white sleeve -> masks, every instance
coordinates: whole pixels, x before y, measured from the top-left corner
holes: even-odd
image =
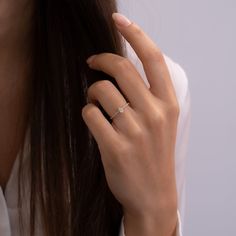
[[[119,236],[125,236],[124,228],[124,224],[123,220],[124,222],[124,217],[122,217],[120,229]]]
[[[170,72],[176,89],[177,95],[178,100],[180,108],[180,112],[177,129],[176,145],[175,152],[175,163],[176,181],[178,196],[179,223],[179,235],[182,236],[182,230],[184,225],[184,221],[186,198],[186,167],[188,152],[188,146],[190,129],[191,115],[191,100],[189,86],[187,77],[185,71],[177,64],[171,61],[172,65],[170,69]],[[170,61],[166,63],[170,65]],[[170,60],[168,57],[166,61]]]
[[[185,204],[186,192],[186,164],[188,152],[188,144],[190,128],[191,116],[191,99],[190,95],[188,79],[185,72],[181,67],[181,66],[174,62],[168,57],[165,54],[165,60],[168,67],[175,90],[180,109],[180,111],[177,128],[177,132],[175,154],[175,162],[176,182],[178,197],[178,208],[177,212],[178,220],[177,225],[176,236],[184,236],[182,231],[184,223]],[[141,75],[145,82],[148,87],[150,86],[147,79],[141,62],[132,48],[128,42],[126,42],[126,56],[130,59],[137,69]],[[122,218],[119,236],[125,236],[125,231]]]

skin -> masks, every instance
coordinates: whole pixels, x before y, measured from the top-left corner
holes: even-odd
[[[0,80],[0,149],[0,184],[3,190],[4,190],[17,154],[21,144],[22,144],[26,129],[28,108],[27,97],[29,91],[29,82],[28,71],[30,67],[29,63],[30,39],[29,35],[31,19],[31,9],[28,0],[0,0]]]
[[[141,28],[133,22],[127,26],[122,26],[115,22],[118,30],[131,45],[142,62],[150,87],[146,86],[136,68],[128,59],[115,54],[107,53],[102,53],[89,58],[87,62],[91,69],[105,72],[114,78],[130,103],[123,113],[117,115],[110,124],[96,105],[98,102],[111,117],[116,111],[116,109],[126,103],[125,98],[111,82],[105,80],[96,82],[89,87],[88,92],[89,103],[82,110],[82,115],[85,122],[98,144],[108,184],[112,192],[123,207],[125,232],[127,236],[170,236],[175,234],[177,219],[177,193],[174,166],[174,154],[177,130],[177,123],[179,115],[179,108],[175,92],[165,60],[160,50]]]

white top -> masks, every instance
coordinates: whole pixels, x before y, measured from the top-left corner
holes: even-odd
[[[182,236],[182,227],[184,219],[185,195],[185,167],[187,155],[188,136],[190,125],[190,96],[188,86],[188,81],[185,73],[181,67],[169,58],[165,56],[166,62],[168,66],[175,89],[180,108],[180,114],[178,122],[176,146],[175,155],[176,177],[178,196],[178,217],[177,236]],[[17,207],[17,185],[18,181],[17,174],[19,160],[18,155],[12,169],[11,174],[6,186],[4,194],[0,186],[0,236],[19,236],[19,226],[18,217],[19,211]],[[25,183],[24,187],[26,194],[23,200],[23,221],[26,226],[29,226],[29,182],[27,176],[25,176]],[[144,79],[144,80],[149,88],[149,85],[142,67],[142,64],[128,43],[127,44],[127,55],[134,64]],[[28,142],[29,134],[29,130],[28,130],[25,137],[25,143],[24,147],[26,152],[23,162],[23,170],[28,167],[29,153],[27,150],[29,150]],[[43,236],[43,231],[41,225],[40,215],[36,223],[36,236]],[[124,230],[123,219],[122,218],[119,236],[125,236]],[[26,236],[30,235],[27,227],[23,235]]]

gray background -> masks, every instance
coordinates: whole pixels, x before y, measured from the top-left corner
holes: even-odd
[[[230,0],[135,0],[119,0],[120,11],[140,24],[145,30],[167,55],[182,65],[188,75],[192,101],[192,116],[187,169],[187,200],[184,231],[184,235],[193,236],[236,236],[236,118],[236,78],[235,74],[236,64],[235,56],[236,52],[236,0]]]

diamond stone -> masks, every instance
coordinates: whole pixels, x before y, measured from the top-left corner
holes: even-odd
[[[120,107],[119,106],[118,110],[121,114],[122,113],[124,112],[124,108]]]

